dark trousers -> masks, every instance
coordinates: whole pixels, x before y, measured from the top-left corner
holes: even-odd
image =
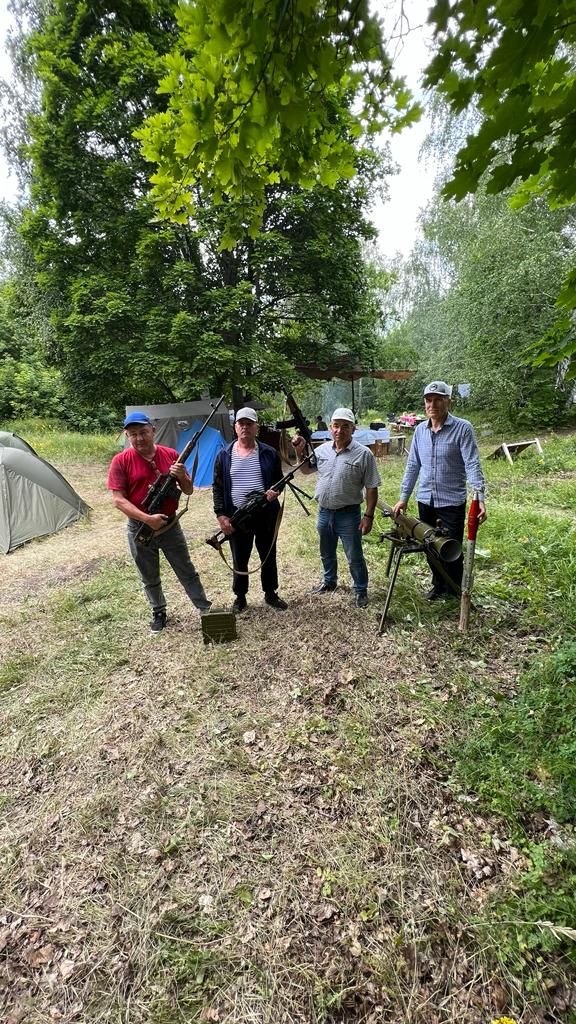
[[[260,560],[264,562],[260,573],[262,589],[265,593],[275,593],[278,588],[278,578],[276,552],[276,544],[274,537],[279,505],[275,501],[271,506],[258,511],[251,519],[240,526],[229,538],[235,571],[233,578],[233,592],[238,596],[243,596],[248,592],[250,576],[238,574],[247,571],[252,548],[255,543]]]
[[[462,544],[463,540],[466,509],[466,502],[460,505],[436,507],[432,504],[425,504],[418,501],[419,518],[428,525],[436,526],[438,520],[441,520],[443,526],[447,531],[447,535]],[[463,556],[451,563],[443,563],[446,572],[457,585],[461,586],[463,570]],[[432,574],[432,582],[434,589],[440,593],[452,593],[442,576],[428,559]]]

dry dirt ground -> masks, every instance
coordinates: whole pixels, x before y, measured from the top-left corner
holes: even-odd
[[[0,786],[1,833],[0,1004],[6,1024],[79,1021],[142,1024],[212,1021],[240,1024],[330,1024],[347,1021],[482,1024],[522,1008],[522,1022],[561,1021],[570,994],[544,972],[550,1003],[522,992],[522,980],[498,969],[498,956],[476,923],[483,906],[516,874],[524,859],[497,823],[476,812],[474,798],[452,792],[441,753],[446,708],[466,699],[465,673],[504,689],[513,683],[527,653],[504,630],[489,636],[480,662],[473,639],[454,640],[454,613],[438,611],[424,626],[400,625],[378,637],[376,599],[367,613],[353,608],[345,571],[339,591],[320,601],[308,593],[319,574],[313,527],[291,503],[280,539],[281,593],[291,605],[283,615],[264,607],[253,577],[250,610],[239,619],[239,640],[228,645],[204,646],[197,617],[167,568],[164,573],[171,614],[170,628],[154,639],[147,634],[147,611],[124,547],[124,528],[104,489],[104,466],[59,466],[93,510],[92,519],[3,558],[0,585],[0,651],[4,668]],[[195,495],[183,523],[208,593],[217,604],[230,602],[229,575],[203,537],[215,528],[207,493]],[[375,584],[384,558],[369,551]]]

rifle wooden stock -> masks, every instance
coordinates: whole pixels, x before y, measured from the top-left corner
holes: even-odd
[[[162,513],[162,506],[166,500],[179,497],[180,490],[175,479],[168,473],[159,475],[150,487],[142,504],[144,510],[151,515]],[[221,396],[202,426],[191,438],[175,461],[175,465],[184,464],[196,446],[202,434],[225,399]],[[139,528],[134,536],[137,543],[143,546],[147,546],[153,537],[162,533],[171,526],[176,517],[173,515],[168,518],[165,526],[160,531],[155,531],[145,523],[141,523]]]

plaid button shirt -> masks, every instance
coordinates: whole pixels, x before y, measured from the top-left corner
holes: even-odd
[[[401,500],[408,500],[418,479],[417,500],[426,504],[433,502],[435,507],[458,505],[466,502],[466,480],[471,488],[479,492],[479,500],[484,501],[484,481],[476,439],[470,422],[449,414],[438,432],[432,431],[430,419],[422,422],[415,430],[401,487]]]
[[[315,450],[318,474],[318,479],[315,491],[315,497],[321,507],[331,510],[337,510],[355,504],[362,504],[364,489],[378,487],[381,482],[375,458],[369,449],[352,438],[348,446],[338,453],[332,441],[326,442]]]

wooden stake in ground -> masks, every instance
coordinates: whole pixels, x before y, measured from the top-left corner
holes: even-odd
[[[471,595],[473,584],[473,568],[480,507],[478,492],[474,491],[468,514],[467,531],[467,547],[465,557],[462,583],[459,628],[461,632],[468,632],[471,599]]]

